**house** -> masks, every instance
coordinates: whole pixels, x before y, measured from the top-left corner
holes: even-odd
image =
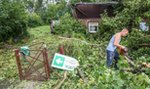
[[[80,21],[81,23],[87,27],[89,32],[91,33],[95,33],[99,30],[98,29],[99,22],[101,18],[101,14],[102,14],[106,11],[109,17],[110,15],[110,17],[114,16],[113,8],[115,4],[116,6],[117,2],[106,2],[104,3],[77,3],[72,5],[72,9],[73,17]]]

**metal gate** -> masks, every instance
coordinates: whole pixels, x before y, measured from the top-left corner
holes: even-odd
[[[45,42],[40,42],[42,43],[36,43],[32,45],[28,46],[21,47],[20,49],[15,49],[15,53],[17,66],[18,68],[19,76],[21,80],[48,80],[50,77],[50,62],[52,59],[52,57],[48,57],[49,50],[47,49],[45,44],[43,43]],[[64,54],[63,46],[60,46],[60,53],[63,54]]]

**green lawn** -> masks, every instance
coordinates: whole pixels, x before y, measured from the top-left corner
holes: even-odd
[[[30,34],[30,35],[34,35],[34,37],[38,38],[44,36],[50,35],[50,27],[46,25],[47,26],[42,26],[34,28],[32,28],[28,29],[28,30]]]

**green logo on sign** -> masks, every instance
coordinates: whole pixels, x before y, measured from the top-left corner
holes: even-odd
[[[56,66],[63,67],[65,58],[66,57],[58,56],[59,55],[55,56],[54,61],[54,65]]]

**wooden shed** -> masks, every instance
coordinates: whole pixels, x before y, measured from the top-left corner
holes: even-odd
[[[113,2],[97,3],[85,3],[81,2],[83,3],[77,3],[72,5],[73,12],[72,10],[72,12],[74,17],[78,20],[83,24],[86,26],[87,26],[89,32],[92,33],[96,33],[98,29],[99,22],[101,18],[101,14],[102,14],[106,11],[108,15],[108,16],[113,17],[114,15],[113,8],[114,10],[114,5],[118,4],[116,3],[118,2]]]

